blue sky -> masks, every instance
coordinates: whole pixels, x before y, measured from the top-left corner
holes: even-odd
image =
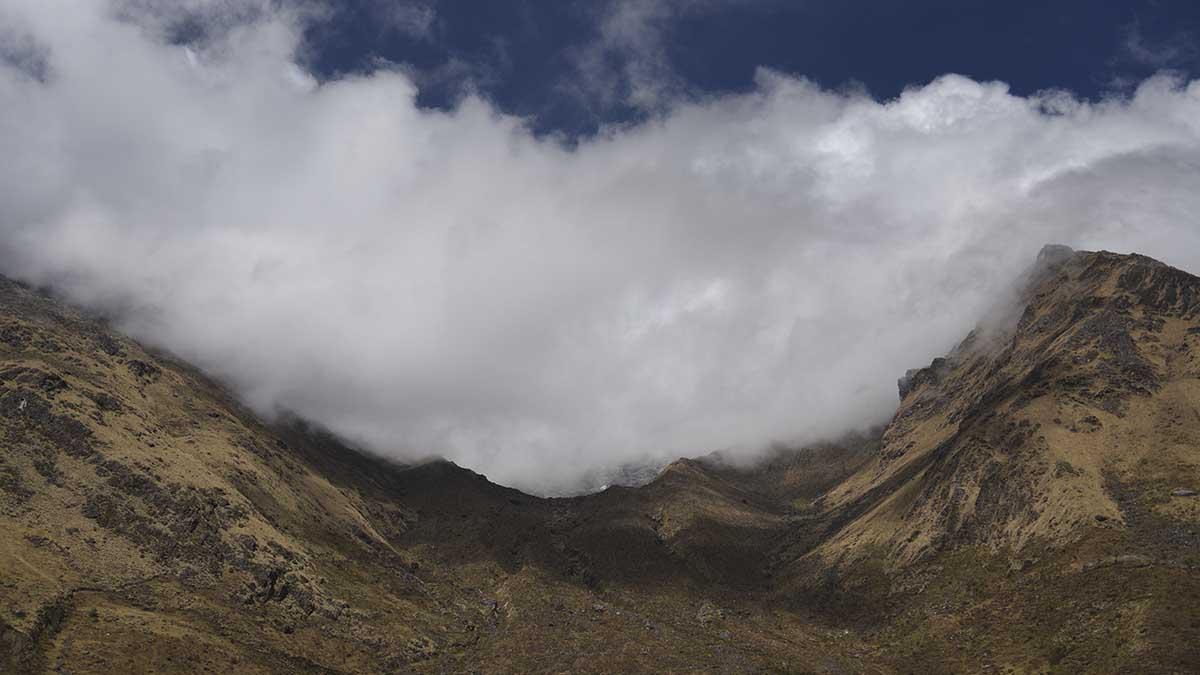
[[[944,0],[853,0],[834,2],[784,2],[773,0],[649,0],[645,2],[428,0],[424,3],[388,0],[347,0],[307,29],[309,66],[322,78],[373,70],[381,59],[413,67],[421,87],[421,105],[451,107],[468,84],[505,112],[528,117],[536,130],[588,135],[600,125],[640,118],[664,100],[631,101],[631,79],[639,74],[655,82],[672,99],[749,90],[758,66],[812,79],[827,88],[862,86],[878,99],[893,99],[905,86],[923,84],[949,71],[980,80],[1003,80],[1020,96],[1049,88],[1064,88],[1090,100],[1124,91],[1154,72],[1169,68],[1191,76],[1200,66],[1200,4],[1189,0],[1131,0],[1127,2]]]

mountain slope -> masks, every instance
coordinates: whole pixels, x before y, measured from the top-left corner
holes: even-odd
[[[823,496],[817,545],[794,544],[783,552],[799,589],[819,588],[821,579],[846,575],[834,585],[875,609],[891,608],[890,639],[906,639],[946,658],[973,643],[981,653],[1009,651],[1005,658],[1038,669],[1061,664],[1105,670],[1159,665],[1167,670],[1200,663],[1200,604],[1200,504],[1191,491],[1200,488],[1200,279],[1147,258],[1047,248],[1017,302],[1019,318],[978,329],[948,355],[900,380],[901,403],[872,462]],[[915,621],[922,610],[949,616],[945,622],[921,625]]]
[[[944,358],[903,378],[897,414],[884,429],[819,447],[779,450],[753,468],[726,463],[719,455],[673,463],[648,485],[568,499],[533,498],[446,462],[403,467],[359,453],[297,420],[267,426],[187,364],[149,350],[42,294],[0,279],[0,662],[5,670],[92,672],[671,672],[1115,671],[1178,672],[1200,663],[1200,499],[1189,492],[1200,488],[1200,280],[1145,257],[1045,250],[1010,312],[1000,312]]]
[[[1018,550],[1036,539],[1062,544],[1075,540],[1094,527],[1122,527],[1125,519],[1111,484],[1158,482],[1158,491],[1166,498],[1179,480],[1194,487],[1200,438],[1200,279],[1144,257],[1053,251],[1044,255],[1022,300],[1023,311],[1015,325],[974,332],[949,355],[901,380],[902,403],[882,438],[881,450],[872,465],[825,496],[828,507],[850,506],[881,486],[893,486],[888,498],[846,526],[821,547],[824,554],[833,557],[880,545],[897,561],[909,561],[962,543]],[[1167,500],[1182,509],[1193,502]]]
[[[0,608],[0,669],[37,672],[58,667],[74,672],[373,672],[410,670],[516,672],[549,669],[601,672],[699,668],[724,663],[728,669],[765,668],[771,663],[841,663],[857,643],[788,615],[763,614],[758,597],[723,591],[762,583],[757,571],[741,567],[785,522],[775,506],[680,463],[644,490],[615,489],[587,499],[544,500],[491,484],[481,476],[444,462],[404,468],[357,453],[300,423],[268,428],[189,366],[144,348],[67,307],[17,284],[0,280]]]
[[[463,625],[486,620],[486,610],[451,588],[446,594],[431,593],[410,571],[410,563],[389,541],[407,528],[414,515],[396,503],[369,499],[393,488],[372,476],[371,460],[342,451],[345,460],[366,466],[348,490],[342,476],[318,473],[303,457],[327,454],[331,447],[290,446],[187,367],[152,353],[57,304],[6,281],[0,291],[4,312],[0,407],[4,414],[0,534],[7,544],[0,557],[8,624],[5,636],[13,661],[31,669],[65,662],[73,667],[170,669],[313,670],[344,666],[370,668],[381,658],[401,661],[423,652],[425,623],[447,626],[444,612]],[[316,616],[328,619],[319,630],[309,627]],[[154,636],[154,650],[142,649],[149,634]]]

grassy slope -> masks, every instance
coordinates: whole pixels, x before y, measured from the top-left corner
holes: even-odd
[[[227,671],[732,672],[847,672],[1003,670],[1185,671],[1198,661],[1200,499],[1170,495],[1175,487],[1200,488],[1200,281],[1144,258],[1076,253],[1038,271],[1020,305],[1020,321],[969,337],[949,358],[913,375],[893,422],[877,436],[805,451],[784,451],[756,469],[723,465],[718,458],[677,461],[649,486],[572,499],[537,500],[449,464],[399,467],[355,453],[301,424],[268,429],[204,377],[24,288],[0,281],[0,653],[17,670]]]
[[[791,595],[829,589],[847,616],[871,616],[870,631],[898,648],[886,658],[899,668],[1009,666],[1020,670],[1171,671],[1200,664],[1200,515],[1195,497],[1172,496],[1174,488],[1200,489],[1200,280],[1144,257],[1078,253],[1037,271],[1020,303],[1024,310],[1016,325],[974,334],[947,357],[916,373],[874,460],[823,497],[827,528],[813,548],[792,552]]]
[[[478,670],[490,672],[821,668],[851,662],[856,641],[788,613],[762,610],[761,593],[741,592],[762,580],[752,555],[784,521],[778,509],[684,463],[644,490],[613,490],[590,499],[542,500],[490,484],[480,476],[443,462],[407,469],[364,457],[301,425],[270,430],[188,366],[151,352],[59,304],[10,282],[0,282],[0,435],[0,631],[6,665],[17,670],[194,672],[198,670],[264,672],[423,670]]]

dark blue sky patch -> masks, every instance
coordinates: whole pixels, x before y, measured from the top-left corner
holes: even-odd
[[[604,21],[631,3],[566,0],[524,0],[502,3],[479,0],[441,0],[424,5],[383,0],[349,0],[330,16],[306,29],[309,66],[321,78],[372,70],[384,61],[408,66],[417,80],[421,106],[451,108],[467,89],[483,95],[507,113],[525,116],[537,132],[587,136],[603,125],[633,121],[648,112],[645,102],[631,102],[630,72],[649,61],[671,96],[696,96],[749,90],[758,66],[809,78],[829,88],[860,84],[878,99],[893,98],[907,86],[922,84],[952,71],[980,80],[1003,80],[1019,95],[1057,87],[1093,99],[1122,91],[1157,71],[1173,70],[1190,77],[1200,69],[1200,4],[1190,0],[1134,0],[1112,3],[1079,0],[995,2],[990,0],[862,0],[818,2],[660,0],[646,23],[636,40],[612,40]]]

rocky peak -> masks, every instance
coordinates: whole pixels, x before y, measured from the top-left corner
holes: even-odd
[[[826,497],[844,519],[837,534],[819,548],[830,556],[849,561],[866,551],[884,550],[893,562],[912,561],[965,544],[1018,550],[1033,540],[1062,547],[1080,539],[1099,523],[1115,523],[1122,517],[1112,482],[1146,481],[1146,474],[1195,461],[1171,454],[1200,446],[1200,424],[1196,423],[1194,382],[1200,381],[1200,279],[1145,256],[1081,251],[1053,245],[1041,251],[1019,300],[1018,318],[1000,328],[977,329],[952,352],[923,368],[908,371],[898,382],[901,404],[884,433],[875,462]]]
[[[1068,246],[1056,244],[1046,244],[1038,254],[1035,265],[1039,267],[1047,267],[1059,264],[1068,260],[1075,254],[1075,250]]]

